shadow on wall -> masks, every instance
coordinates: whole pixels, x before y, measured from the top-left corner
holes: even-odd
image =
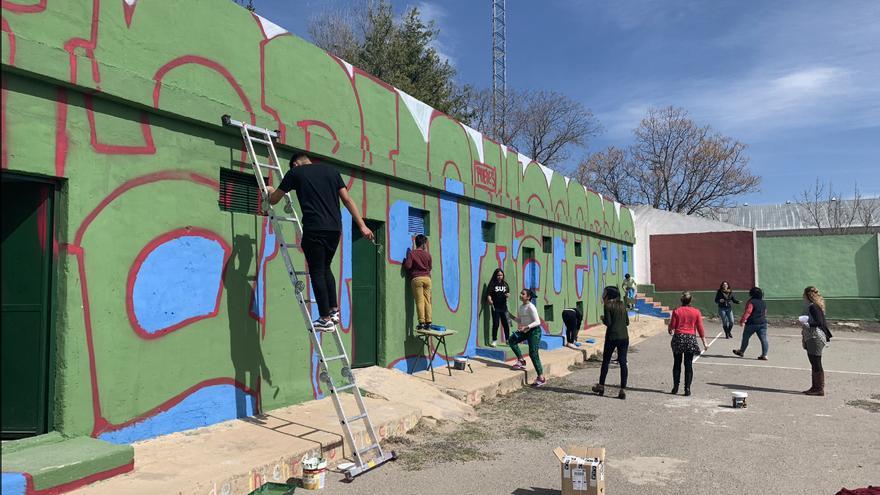
[[[247,235],[233,235],[232,253],[225,269],[224,282],[226,291],[230,341],[231,360],[235,371],[235,381],[258,393],[260,377],[264,378],[268,384],[272,385],[270,372],[266,365],[262,351],[259,321],[250,315],[250,309],[253,288],[251,282],[256,277],[248,275],[253,266],[256,241]],[[253,399],[238,388],[236,394],[236,417],[248,417],[248,401]],[[251,410],[258,414],[256,404],[251,404]]]
[[[880,296],[880,292],[878,292],[878,273],[880,273],[880,260],[878,260],[878,236],[873,236],[873,238],[866,242],[856,251],[855,256],[857,297],[873,297]]]

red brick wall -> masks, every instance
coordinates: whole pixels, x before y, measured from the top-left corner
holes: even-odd
[[[722,280],[727,280],[734,289],[747,289],[753,286],[755,281],[755,259],[753,235],[750,231],[736,231],[734,232],[720,232],[680,234],[651,235],[650,244],[651,281],[658,291],[681,290],[717,290]]]

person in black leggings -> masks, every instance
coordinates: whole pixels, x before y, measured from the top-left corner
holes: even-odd
[[[577,338],[583,319],[583,315],[577,307],[568,308],[562,310],[562,317],[565,327],[565,333],[566,343],[570,345],[577,345]]]
[[[510,339],[510,331],[508,317],[509,312],[507,302],[510,291],[509,286],[505,280],[504,271],[498,268],[493,273],[487,288],[487,300],[492,316],[492,336],[491,347],[497,347],[498,329],[500,324],[506,342]]]
[[[824,299],[815,286],[809,286],[805,288],[803,296],[805,304],[805,320],[802,332],[802,342],[808,356],[812,371],[812,386],[802,393],[807,395],[818,396],[825,396],[825,378],[822,363],[822,355],[825,347],[832,337],[825,318],[825,304]]]
[[[618,398],[625,399],[628,374],[627,353],[629,344],[628,331],[629,320],[626,307],[620,298],[620,291],[614,286],[607,286],[603,292],[603,298],[604,306],[602,320],[606,327],[606,331],[599,383],[591,389],[599,395],[604,395],[604,388],[612,353],[616,348],[620,369],[620,386]]]

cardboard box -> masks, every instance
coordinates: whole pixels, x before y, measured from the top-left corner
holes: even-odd
[[[562,495],[605,495],[605,448],[590,448],[575,446],[570,446],[565,449],[558,447],[553,450],[561,466],[561,485]]]

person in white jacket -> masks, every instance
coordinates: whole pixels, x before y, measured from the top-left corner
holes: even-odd
[[[539,346],[541,339],[541,323],[537,309],[531,300],[536,298],[535,293],[528,289],[523,289],[520,293],[521,304],[518,309],[517,316],[509,315],[517,324],[517,331],[512,334],[508,342],[517,358],[517,362],[512,368],[516,370],[525,370],[526,362],[519,348],[518,343],[524,341],[528,341],[529,355],[538,375],[532,387],[542,387],[546,382],[539,354]]]

